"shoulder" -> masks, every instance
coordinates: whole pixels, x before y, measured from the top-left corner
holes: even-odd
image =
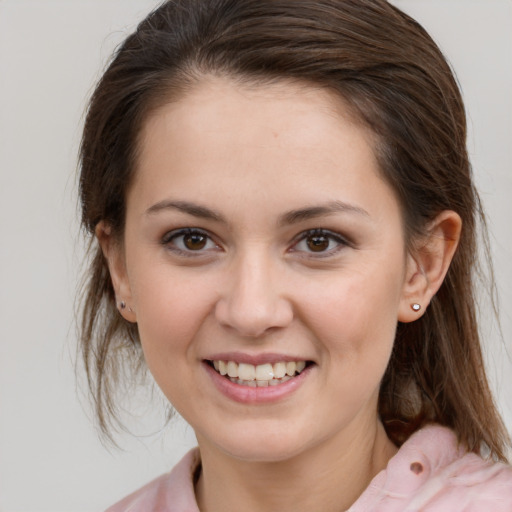
[[[429,426],[417,432],[403,445],[395,457],[391,459],[386,469],[376,476],[367,489],[355,504],[351,507],[350,512],[359,512],[371,510],[388,511],[415,511],[420,510],[442,512],[479,512],[490,509],[494,512],[512,512],[512,467],[506,464],[485,460],[475,454],[466,452],[459,447],[454,433],[446,428],[438,426]]]
[[[112,506],[105,512],[160,512],[164,510],[170,512],[199,512],[195,498],[193,483],[193,477],[200,462],[199,453],[197,448],[187,453],[179,463],[170,472],[159,477]]]

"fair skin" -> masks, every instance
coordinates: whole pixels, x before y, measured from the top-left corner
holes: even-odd
[[[380,176],[370,134],[353,120],[340,100],[326,91],[285,83],[253,87],[237,85],[227,79],[209,78],[181,99],[157,109],[146,121],[141,136],[141,150],[136,176],[127,194],[126,227],[122,244],[116,243],[107,225],[101,223],[96,231],[108,261],[117,298],[130,306],[121,312],[129,322],[137,322],[144,354],[150,371],[169,400],[196,432],[203,467],[196,491],[200,511],[338,511],[347,509],[396,452],[378,419],[377,408],[379,385],[392,351],[396,323],[417,320],[444,278],[460,232],[460,220],[454,212],[440,213],[413,254],[406,251],[400,207],[392,190]],[[287,381],[262,374],[292,362],[298,363],[298,373]],[[230,364],[235,382],[222,375],[218,364]],[[411,310],[414,302],[422,304],[421,312]]]

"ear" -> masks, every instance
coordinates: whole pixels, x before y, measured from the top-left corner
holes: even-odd
[[[136,314],[133,307],[133,300],[125,263],[124,252],[122,246],[112,233],[111,226],[102,221],[97,224],[95,230],[95,234],[98,240],[107,263],[109,271],[116,297],[116,305],[121,315],[129,322],[136,322]]]
[[[426,235],[417,242],[413,251],[407,256],[406,275],[399,310],[398,321],[403,322],[411,322],[418,319],[427,308],[432,298],[438,291],[445,277],[459,242],[462,224],[460,216],[455,211],[447,210],[442,212],[429,224]],[[420,306],[419,310],[412,309],[415,304]]]

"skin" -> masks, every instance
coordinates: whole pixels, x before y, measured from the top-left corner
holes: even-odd
[[[325,91],[287,83],[253,87],[237,85],[227,79],[210,78],[177,101],[161,107],[148,118],[141,134],[141,150],[136,176],[127,195],[126,225],[123,244],[116,243],[107,225],[99,224],[97,234],[108,260],[116,295],[130,306],[121,312],[128,321],[137,322],[147,365],[166,396],[196,432],[202,459],[202,473],[195,492],[201,511],[304,510],[339,511],[349,507],[396,451],[379,421],[377,407],[379,385],[391,354],[397,321],[407,322],[417,320],[441,283],[455,249],[461,222],[454,212],[443,212],[430,226],[414,255],[406,251],[400,207],[391,187],[381,178],[374,154],[371,135],[350,116],[340,99]],[[292,393],[274,403],[239,403],[219,392],[203,362],[226,351],[250,355],[279,354],[313,363],[306,377]],[[179,229],[193,228],[204,233],[205,246],[189,248]],[[323,250],[314,251],[307,231],[322,228]],[[413,302],[423,304],[420,313],[410,309]]]

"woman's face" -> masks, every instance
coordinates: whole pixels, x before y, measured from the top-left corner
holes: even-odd
[[[131,318],[137,321],[144,354],[154,378],[172,404],[193,427],[201,443],[236,457],[249,460],[285,460],[311,448],[376,427],[378,387],[390,357],[398,318],[405,307],[404,289],[408,272],[399,204],[389,186],[380,178],[369,133],[350,118],[340,101],[325,91],[288,84],[248,87],[217,78],[203,83],[178,102],[165,105],[150,116],[141,135],[141,151],[135,180],[128,193],[125,241],[117,281],[118,292],[134,311]]]

